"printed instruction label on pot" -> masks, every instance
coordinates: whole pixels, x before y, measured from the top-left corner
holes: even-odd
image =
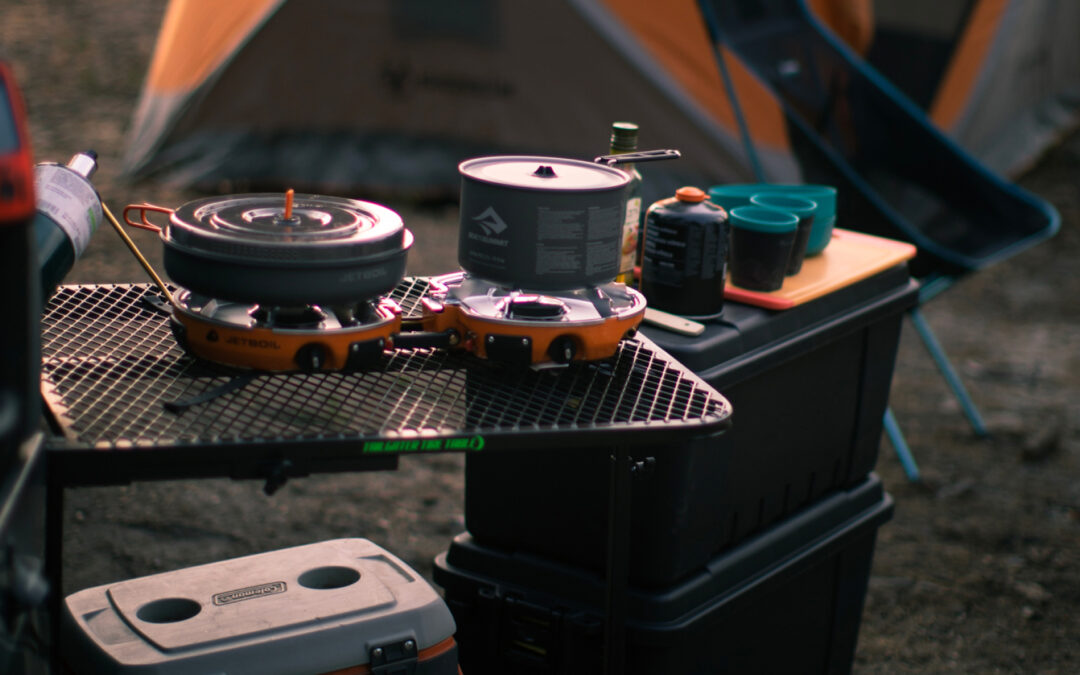
[[[580,240],[584,233],[586,222],[586,211],[581,209],[567,210],[558,210],[542,207],[537,210],[537,237],[540,242],[555,240]]]
[[[37,209],[48,216],[59,225],[71,240],[77,257],[82,255],[89,243],[91,236],[103,218],[101,203],[92,185],[83,177],[68,168],[58,165],[47,164],[35,166],[35,179],[37,195]]]
[[[536,250],[534,271],[536,275],[553,274],[582,274],[589,276],[610,273],[613,277],[618,270],[622,224],[619,220],[620,213],[617,207],[591,207],[568,209],[556,209],[548,207],[537,207]]]
[[[541,245],[537,247],[535,271],[538,274],[561,273],[573,273],[581,267],[581,256],[575,247],[547,246]]]

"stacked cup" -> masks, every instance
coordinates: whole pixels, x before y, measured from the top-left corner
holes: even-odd
[[[729,266],[732,284],[748,290],[772,292],[781,288],[798,230],[799,217],[791,213],[753,205],[734,208],[729,212],[730,244]]]
[[[755,194],[751,199],[751,204],[759,207],[792,214],[796,216],[798,220],[796,234],[789,255],[785,271],[785,276],[792,276],[800,271],[806,252],[818,204],[813,201],[799,197],[793,197],[783,194],[766,194]]]
[[[813,256],[821,253],[828,246],[836,220],[837,188],[827,185],[809,184],[741,183],[713,186],[708,189],[709,200],[725,208],[728,212],[737,207],[750,205],[750,198],[758,194],[783,194],[789,196],[810,199],[818,204],[815,219],[807,245],[806,256]]]
[[[836,203],[836,188],[824,185],[751,183],[713,186],[708,190],[710,200],[725,208],[731,215],[731,280],[734,285],[753,290],[772,291],[782,287],[784,276],[797,274],[801,270],[803,258],[820,254],[828,246],[835,223]],[[747,260],[741,264],[736,258],[740,256],[759,256],[771,249],[770,259]],[[786,258],[775,248],[789,240],[790,244]],[[761,240],[767,236],[773,237],[773,247],[763,247]],[[767,216],[762,210],[784,213],[789,217]],[[766,274],[767,267],[772,273]]]

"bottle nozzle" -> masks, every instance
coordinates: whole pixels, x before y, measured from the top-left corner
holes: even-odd
[[[97,159],[98,155],[94,150],[88,150],[74,155],[68,162],[67,167],[89,180],[96,171],[98,167]]]

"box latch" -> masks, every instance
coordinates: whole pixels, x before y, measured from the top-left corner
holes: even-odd
[[[410,638],[401,641],[372,647],[369,656],[370,668],[372,675],[415,675],[417,669],[418,657],[417,643],[414,639]]]

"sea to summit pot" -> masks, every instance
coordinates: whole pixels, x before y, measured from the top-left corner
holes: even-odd
[[[371,299],[391,291],[403,278],[407,251],[414,239],[397,213],[378,204],[351,199],[316,195],[290,195],[260,193],[207,198],[188,202],[172,212],[167,226],[161,230],[166,271],[172,280],[191,291],[216,299],[284,306],[312,304],[343,304]]]
[[[476,277],[517,287],[540,290],[566,290],[611,282],[618,274],[626,195],[631,176],[617,168],[586,161],[537,156],[493,156],[469,159],[458,165],[462,178],[458,262],[463,269]]]

